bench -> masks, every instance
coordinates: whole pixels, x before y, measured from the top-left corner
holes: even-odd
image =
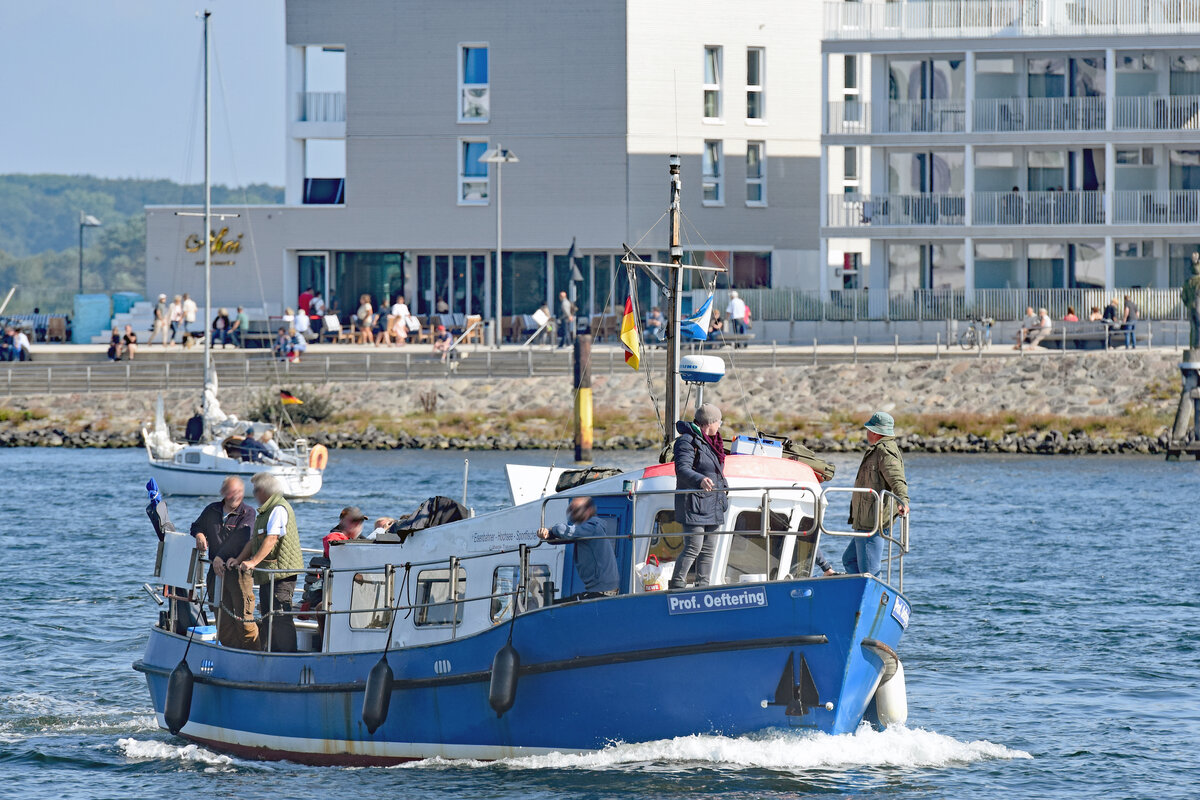
[[[1108,348],[1125,347],[1125,332],[1120,326],[1110,327],[1102,321],[1080,321],[1078,322],[1056,322],[1048,335],[1039,342],[1040,346],[1053,350],[1071,349],[1082,350],[1102,350],[1106,348],[1106,339]],[[1145,326],[1139,324],[1134,337],[1137,343],[1145,343],[1147,339]]]

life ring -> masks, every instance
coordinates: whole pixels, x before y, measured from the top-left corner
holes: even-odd
[[[318,470],[324,470],[328,461],[328,450],[323,444],[315,444],[309,452],[308,463],[309,467]]]

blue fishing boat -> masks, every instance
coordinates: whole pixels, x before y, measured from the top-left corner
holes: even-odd
[[[217,642],[211,630],[181,622],[189,603],[173,601],[151,629],[145,654],[133,667],[145,675],[159,725],[186,739],[245,757],[323,764],[374,765],[434,757],[485,759],[601,749],[610,744],[714,733],[734,736],[781,728],[850,734],[866,720],[881,725],[905,722],[904,672],[896,653],[911,612],[903,591],[903,560],[908,548],[908,517],[876,520],[887,545],[882,574],[813,576],[821,545],[874,533],[840,530],[832,521],[855,489],[828,486],[833,469],[808,452],[756,434],[733,442],[724,465],[729,507],[717,538],[710,585],[666,590],[684,536],[674,508],[678,490],[673,463],[657,463],[619,474],[509,467],[513,506],[477,517],[463,509],[438,525],[411,524],[370,540],[341,541],[308,567],[312,608],[294,613],[297,652],[270,652],[271,630],[284,611],[257,620],[265,650],[240,649]],[[680,419],[681,376],[698,390],[722,377],[725,362],[716,356],[682,356],[679,335],[683,266],[679,237],[679,157],[671,156],[670,263],[645,263],[627,249],[625,264],[654,278],[670,298],[665,418]],[[611,535],[619,577],[617,594],[586,599],[573,548],[539,540],[537,530],[565,519],[570,500],[589,496]],[[161,527],[155,581],[202,597],[202,561],[189,536]],[[249,623],[228,606],[207,606],[208,616]],[[877,512],[892,497],[874,495]]]

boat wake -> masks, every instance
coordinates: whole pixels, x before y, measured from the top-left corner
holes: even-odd
[[[132,733],[159,729],[154,716],[100,704],[82,699],[65,699],[39,693],[17,692],[0,699],[0,741],[17,742],[31,737],[71,733],[83,734],[100,733]]]
[[[579,754],[553,754],[507,759],[495,762],[441,759],[431,759],[400,765],[405,768],[427,768],[500,767],[516,770],[616,770],[654,765],[669,769],[705,767],[738,770],[762,769],[796,773],[817,770],[836,770],[866,767],[937,768],[994,760],[1033,758],[1029,753],[984,740],[965,742],[924,729],[897,727],[878,732],[865,723],[855,734],[834,736],[822,733],[798,733],[779,731],[737,738],[715,735],[696,735],[636,744],[615,744],[598,752]]]
[[[140,740],[132,738],[121,738],[117,743],[119,748],[128,759],[140,761],[152,760],[165,761],[176,761],[199,764],[215,767],[229,767],[243,764],[231,757],[210,751],[196,744],[176,745],[166,742],[151,740]]]

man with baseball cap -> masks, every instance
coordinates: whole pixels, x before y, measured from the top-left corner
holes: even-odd
[[[361,536],[363,523],[368,517],[357,507],[346,507],[341,510],[338,524],[323,539],[324,553],[326,558],[329,558],[330,543],[357,539]]]
[[[855,488],[867,488],[881,494],[886,490],[899,498],[899,507],[891,497],[886,501],[878,518],[879,529],[887,528],[897,515],[906,516],[910,508],[903,459],[894,437],[894,420],[887,412],[876,411],[866,423],[868,447],[864,455],[856,477]],[[876,531],[872,537],[852,539],[843,556],[843,563],[848,574],[869,573],[878,576],[881,570],[881,561],[884,543],[881,533],[876,528],[877,519],[875,494],[854,493],[851,498],[849,523],[855,531]]]

